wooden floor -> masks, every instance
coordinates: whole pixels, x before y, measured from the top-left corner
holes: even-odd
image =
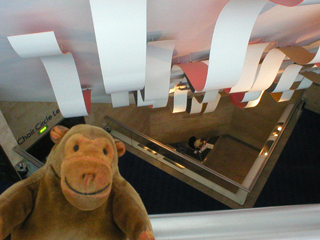
[[[244,144],[240,141],[230,136],[226,135],[221,137],[215,146],[218,150],[213,149],[213,151],[209,153],[207,159],[203,164],[211,169],[216,171],[225,176],[242,185],[242,183],[247,175],[259,153],[259,151],[249,145]]]

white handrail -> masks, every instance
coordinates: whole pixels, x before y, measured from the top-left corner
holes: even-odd
[[[229,239],[236,240],[268,240],[273,239],[282,240],[303,240],[320,239],[320,204],[311,204],[309,205],[303,205],[279,207],[274,207],[234,210],[218,211],[195,213],[155,215],[150,216],[154,231],[156,240],[167,240],[171,239],[180,240],[215,240],[213,239],[225,240]]]

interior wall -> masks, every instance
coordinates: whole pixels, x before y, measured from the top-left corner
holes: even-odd
[[[199,138],[205,138],[222,135],[227,133],[229,128],[234,107],[229,101],[229,97],[222,97],[215,111],[211,113],[199,114],[188,114],[187,112],[179,113],[172,113],[172,103],[173,99],[171,97],[167,107],[163,109],[154,109],[150,117],[150,136],[159,141],[165,143],[187,142],[190,137],[195,136]]]
[[[264,93],[260,102],[256,107],[252,108],[247,108],[241,109],[236,107],[233,112],[232,119],[228,133],[229,134],[254,147],[261,149],[265,143],[283,112],[286,107],[289,103],[295,103],[297,99],[301,97],[303,91],[296,91],[291,100],[287,102],[276,102],[269,93]]]
[[[85,117],[86,123],[102,127],[106,125],[105,115],[109,116],[122,123],[163,143],[187,142],[192,135],[200,138],[204,138],[228,134],[256,148],[261,149],[283,111],[289,102],[279,103],[275,102],[269,94],[264,94],[261,101],[257,107],[248,109],[240,109],[234,106],[227,96],[222,96],[217,108],[214,112],[205,114],[172,113],[172,104],[173,100],[170,96],[168,106],[164,108],[154,109],[147,107],[138,107],[134,104],[127,107],[113,108],[111,104],[104,104],[93,103],[91,115]],[[39,126],[48,125],[49,129],[61,121],[63,117],[60,113],[57,103],[31,102],[0,102],[0,108],[15,138],[20,144],[19,146],[25,149],[29,147],[41,137],[38,133]],[[295,102],[297,98],[301,96],[304,91],[297,91],[290,103]]]
[[[217,108],[214,112],[205,114],[172,113],[172,106],[173,98],[169,98],[168,106],[164,108],[152,109],[148,107],[138,107],[134,104],[127,107],[113,108],[111,104],[103,104],[93,103],[91,114],[85,117],[86,123],[102,127],[106,125],[105,115],[109,116],[122,123],[163,143],[187,142],[192,135],[200,138],[204,138],[228,134],[256,148],[261,149],[282,113],[285,108],[288,104],[296,101],[301,95],[303,91],[297,91],[290,102],[276,103],[269,93],[265,93],[257,107],[252,108],[242,109],[235,107],[227,96],[222,96]]]
[[[8,159],[9,159],[13,166],[14,166],[20,162],[21,160],[22,162],[22,157],[16,153],[13,149],[16,145],[16,142],[12,132],[1,110],[0,111],[0,145],[3,149]]]
[[[63,119],[58,106],[57,103],[51,102],[52,103],[42,102],[0,102],[0,108],[18,144],[21,148],[26,149],[30,147],[34,143],[42,137],[38,132],[43,127],[47,125],[48,129],[47,131]]]
[[[204,138],[229,134],[257,148],[261,148],[284,110],[288,103],[276,103],[269,94],[264,94],[261,101],[257,107],[248,109],[239,109],[232,104],[227,96],[223,96],[220,101],[217,108],[214,112],[205,114],[172,113],[172,98],[169,98],[169,103],[166,108],[152,109],[148,107],[137,107],[133,104],[127,107],[113,108],[111,104],[107,104],[93,103],[91,115],[85,117],[86,123],[98,126],[102,126],[106,125],[105,116],[107,115],[124,124],[157,140],[164,143],[185,142],[192,136]],[[41,137],[37,132],[40,125],[47,124],[49,129],[64,118],[60,113],[57,103],[21,102],[0,102],[0,108],[17,141],[20,139],[20,146],[26,149]],[[289,102],[293,102],[302,94],[302,90],[294,94],[294,98]]]
[[[106,115],[126,125],[131,128],[144,134],[149,135],[150,131],[150,119],[151,109],[148,107],[136,107],[136,105],[132,105],[125,107],[113,108],[111,103],[107,104],[108,103],[93,103],[91,107],[91,112],[89,116],[85,116],[85,123],[93,125],[103,127],[107,125],[105,118]]]
[[[201,114],[176,113],[172,114],[172,98],[169,98],[169,102],[167,107],[163,108],[152,109],[148,107],[137,107],[134,104],[127,107],[113,108],[111,104],[92,103],[91,115],[85,117],[86,123],[102,127],[106,125],[105,115],[106,115],[122,123],[135,130],[163,143],[186,142],[193,135],[203,138],[222,135],[227,133],[229,127],[234,106],[229,103],[229,99],[226,97],[222,97],[217,109],[213,113]]]
[[[313,83],[309,88],[305,90],[303,96],[306,100],[306,107],[307,109],[317,113],[320,114],[320,85]]]

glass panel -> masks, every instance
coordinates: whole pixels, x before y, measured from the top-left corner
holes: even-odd
[[[184,146],[164,144],[141,133],[107,116],[105,117],[107,122],[107,127],[121,134],[120,139],[135,147],[148,152],[150,156],[167,162],[177,167],[187,175],[191,173],[194,179],[198,178],[216,184],[232,193],[237,194],[240,189],[246,192],[250,192],[261,173],[288,122],[292,116],[300,113],[303,106],[303,99],[295,104],[288,105],[278,121],[276,123],[267,140],[261,150],[233,136],[227,134],[206,139],[208,143],[214,145],[207,153],[202,155],[195,153],[195,149]],[[242,168],[242,175],[237,174],[237,176],[227,175],[240,167]],[[231,150],[228,146],[232,146]],[[219,147],[219,151],[215,150]],[[246,167],[244,163],[248,163]],[[214,160],[219,159],[219,161]],[[224,164],[224,166],[219,165]]]
[[[163,160],[167,161],[172,164],[173,164],[181,169],[187,169],[205,179],[217,184],[230,191],[236,194],[239,188],[248,191],[248,189],[244,187],[240,184],[209,168],[204,165],[196,159],[190,156],[185,155],[177,151],[171,146],[165,145],[141,133],[139,133],[118,122],[113,119],[106,117],[107,121],[107,128],[110,128],[130,139],[128,143],[134,146],[134,141],[137,146],[153,154],[156,158],[163,155]]]

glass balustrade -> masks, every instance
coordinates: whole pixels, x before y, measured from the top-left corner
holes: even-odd
[[[257,152],[256,159],[247,175],[242,182],[238,182],[220,173],[209,167],[205,166],[204,162],[189,155],[177,151],[177,149],[170,145],[164,144],[121,123],[107,116],[105,118],[108,126],[106,126],[113,136],[119,139],[141,151],[145,152],[149,156],[173,168],[191,178],[241,204],[243,204],[247,196],[251,191],[255,184],[278,142],[290,119],[300,113],[305,101],[301,100],[294,105],[292,104],[288,106],[281,116],[262,149]],[[232,138],[232,136],[224,135],[219,137],[220,139],[227,138]]]

